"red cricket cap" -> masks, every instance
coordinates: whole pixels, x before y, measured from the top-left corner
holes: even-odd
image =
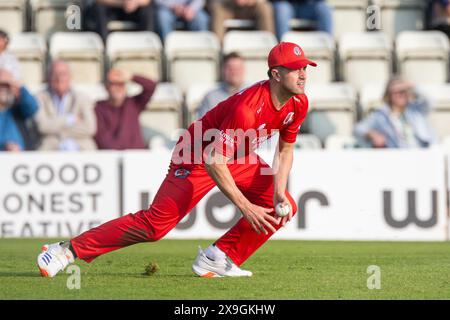
[[[317,65],[316,63],[306,58],[303,50],[297,44],[289,42],[281,42],[273,47],[270,52],[268,58],[268,64],[269,68],[277,67],[278,66],[282,66],[286,68],[295,70],[304,68],[305,66],[310,65],[316,67]]]

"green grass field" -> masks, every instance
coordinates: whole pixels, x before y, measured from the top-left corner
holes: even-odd
[[[164,240],[157,243],[143,243],[102,256],[90,264],[77,260],[77,264],[81,269],[81,289],[69,290],[66,285],[70,275],[65,272],[52,279],[41,278],[36,267],[36,256],[42,244],[50,240],[36,239],[0,239],[0,299],[450,299],[450,243],[439,242],[341,242],[319,241],[270,241],[242,266],[254,272],[253,278],[218,278],[206,279],[195,277],[191,272],[191,265],[196,255],[198,245],[207,246],[211,241],[197,240]],[[367,268],[370,264],[381,267],[381,289],[367,289]],[[156,262],[161,269],[151,276],[143,275],[145,268],[150,262]]]

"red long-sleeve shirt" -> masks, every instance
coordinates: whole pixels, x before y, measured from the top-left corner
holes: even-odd
[[[156,82],[140,76],[133,76],[132,80],[142,86],[142,92],[135,96],[126,98],[121,107],[114,107],[106,100],[96,102],[95,112],[97,119],[97,132],[95,136],[95,140],[99,149],[114,149],[118,150],[131,149],[142,149],[146,148],[141,132],[139,121],[139,115],[144,109],[154,92],[156,86]]]

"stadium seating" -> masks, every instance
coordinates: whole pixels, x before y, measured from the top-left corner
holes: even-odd
[[[72,72],[72,83],[89,83],[93,84],[102,82],[103,76],[103,67],[104,63],[103,54],[103,42],[98,34],[91,32],[85,32],[81,33],[75,32],[58,32],[53,34],[50,40],[50,55],[52,60],[57,59],[63,59],[67,61],[72,71],[76,70],[76,72]]]
[[[95,102],[97,101],[104,100],[108,99],[108,94],[106,89],[104,85],[99,83],[100,84],[74,84],[73,87],[74,90],[80,92],[89,97]]]
[[[2,0],[0,3],[0,29],[4,30],[10,34],[22,32],[25,28],[26,24],[26,0]]]
[[[163,134],[170,139],[176,130],[182,127],[182,114],[183,98],[181,90],[175,85],[171,83],[159,83],[156,88],[155,92],[148,105],[145,111],[141,113],[140,122],[142,127],[148,127],[158,132]]]
[[[255,29],[256,25],[255,21],[248,19],[225,19],[223,25],[227,31],[232,30],[250,30]]]
[[[316,136],[312,134],[305,134],[301,133],[303,134],[299,134],[295,143],[295,147],[301,149],[320,149],[322,148],[322,144],[319,138]]]
[[[123,20],[111,20],[113,21],[109,21],[107,25],[107,28],[109,32],[132,31],[137,29],[138,28],[136,23],[132,21]]]
[[[155,80],[160,81],[162,78],[162,61],[161,57],[162,51],[162,45],[160,39],[156,33],[143,31],[139,32],[114,32],[109,35],[106,42],[106,50],[110,68],[112,66],[124,69],[137,74],[141,74]]]
[[[359,103],[361,107],[361,116],[366,117],[369,113],[385,104],[383,98],[385,87],[385,83],[381,83],[379,84],[369,84],[364,86],[359,92]]]
[[[53,33],[60,31],[69,31],[67,28],[65,14],[68,6],[72,4],[77,1],[69,0],[30,0],[30,3],[32,11],[32,26],[34,31],[44,35],[44,37],[48,39]]]
[[[422,91],[429,100],[430,106],[429,120],[432,127],[436,133],[439,139],[443,139],[446,136],[450,135],[450,85],[448,82],[447,84],[429,85],[423,85],[420,87]]]
[[[446,136],[442,139],[442,146],[446,149],[450,151],[450,135]]]
[[[343,80],[352,84],[355,88],[359,89],[366,84],[375,83],[383,83],[387,81],[392,72],[392,44],[390,39],[382,32],[366,32],[364,33],[348,33],[342,36],[339,46],[341,73]]]
[[[325,141],[325,149],[332,150],[351,149],[356,148],[357,143],[355,138],[352,136],[334,134],[329,136],[328,136],[326,140]]]
[[[196,120],[198,107],[206,94],[217,86],[217,84],[193,84],[188,88],[186,95],[186,104],[188,112],[188,117],[187,122],[188,124],[195,120]]]
[[[409,80],[418,83],[444,83],[448,80],[449,72],[449,52],[450,48],[449,41],[446,35],[438,31],[404,31],[398,35],[396,42],[396,51],[397,65],[401,73]]]
[[[328,136],[332,134],[351,135],[354,123],[356,119],[356,93],[353,87],[347,83],[338,82],[326,84],[318,84],[308,87],[306,92],[309,98],[310,105],[309,112],[306,122],[306,127],[308,132],[315,135],[324,143]]]
[[[21,72],[21,79],[25,85],[36,85],[41,84],[45,77],[44,75],[46,56],[46,47],[44,39],[41,35],[34,33],[19,33],[11,35],[11,42],[8,48],[19,60]]]
[[[373,0],[373,4],[379,7],[381,11],[381,31],[387,33],[390,37],[394,38],[399,32],[407,30],[422,30],[424,27],[424,20],[425,16],[424,14],[426,3],[424,0]]]
[[[301,46],[308,58],[318,63],[319,69],[316,73],[313,67],[312,72],[308,72],[308,82],[313,83],[325,83],[334,81],[335,77],[335,45],[334,40],[327,32],[300,32],[292,31],[284,34],[282,40],[295,43]]]
[[[277,39],[272,33],[265,31],[229,31],[225,36],[223,42],[223,53],[227,54],[231,52],[237,52],[244,58],[246,67],[246,76],[245,81],[251,83],[262,80],[267,78],[267,72],[268,68],[267,63],[267,55],[272,47],[277,44]]]
[[[364,32],[366,29],[366,11],[369,4],[369,0],[327,0],[327,1],[333,9],[333,32],[336,39],[340,39],[342,35],[348,32]]]
[[[215,83],[219,78],[220,45],[216,35],[208,31],[201,32],[179,31],[174,31],[169,33],[165,41],[165,46],[164,50],[167,61],[167,70],[168,80],[175,83],[185,92],[192,83]]]

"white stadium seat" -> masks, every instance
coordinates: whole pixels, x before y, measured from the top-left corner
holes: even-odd
[[[317,72],[315,68],[311,68],[308,74],[308,82],[313,83],[323,83],[332,82],[335,78],[335,52],[336,46],[333,37],[325,32],[300,32],[292,31],[284,34],[282,40],[283,41],[292,42],[301,46],[308,58],[318,63]]]
[[[27,85],[27,88],[32,95],[36,95],[37,94],[41,91],[45,90],[47,88],[47,84],[45,83],[41,83],[37,84],[31,84]]]
[[[442,140],[442,146],[448,151],[450,151],[450,135],[445,136]]]
[[[136,23],[132,21],[122,20],[113,20],[108,22],[107,26],[107,30],[112,33],[112,32],[129,31],[133,31],[137,29],[137,25]]]
[[[353,137],[354,136],[333,134],[333,135],[328,136],[325,142],[325,149],[331,150],[352,149],[356,148],[357,143],[355,138]]]
[[[343,34],[350,32],[364,32],[366,29],[366,14],[367,8],[369,4],[369,0],[327,0],[328,4],[332,7],[333,23],[333,33],[336,39],[340,39]]]
[[[75,91],[78,91],[91,98],[94,102],[102,100],[107,100],[108,98],[108,93],[104,85],[99,83],[100,84],[75,84],[72,86]]]
[[[98,34],[91,32],[84,32],[80,33],[76,32],[58,32],[53,34],[50,40],[50,55],[52,60],[61,59],[67,61],[72,71],[72,83],[88,83],[93,84],[102,82],[103,76],[103,44],[102,40]]]
[[[219,78],[220,45],[217,37],[214,33],[207,31],[200,31],[196,32],[190,31],[174,31],[169,33],[165,41],[165,45],[164,49],[167,62],[167,73],[169,81],[174,82],[184,91],[193,83],[215,83]]]
[[[44,72],[45,72],[46,48],[45,41],[40,34],[32,33],[18,33],[11,36],[11,42],[8,48],[16,56],[19,61],[21,72],[21,79],[25,85],[38,85],[44,81],[45,77]]]
[[[306,121],[306,127],[308,132],[315,135],[324,142],[328,136],[332,134],[351,135],[356,118],[356,92],[352,86],[347,83],[338,82],[326,84],[317,84],[307,88],[306,93],[309,99],[309,112]]]
[[[186,104],[189,116],[188,123],[190,123],[197,119],[197,114],[198,108],[201,102],[207,93],[215,88],[219,85],[216,83],[214,84],[194,84],[189,87],[186,94]]]
[[[172,138],[176,130],[182,127],[182,113],[183,97],[180,88],[174,84],[170,83],[159,83],[156,88],[155,92],[150,101],[145,111],[141,113],[140,120],[141,126],[150,128],[158,132],[163,134],[168,138]]]
[[[267,72],[268,68],[267,63],[267,57],[272,47],[277,44],[277,39],[273,33],[266,31],[230,31],[225,34],[223,42],[223,53],[226,54],[233,52],[237,52],[244,58],[246,67],[246,76],[245,81],[251,83],[262,80],[267,78]]]
[[[32,22],[33,30],[43,35],[47,39],[54,33],[60,31],[70,31],[66,25],[67,20],[66,19],[65,14],[68,7],[76,1],[70,0],[30,0],[31,7],[32,11]]]
[[[26,8],[26,0],[2,0],[0,3],[0,29],[4,30],[10,34],[22,32],[25,26]]]
[[[397,65],[402,75],[409,80],[418,83],[445,83],[449,75],[449,41],[446,35],[439,31],[406,31],[399,34],[396,41],[396,51]]]
[[[312,134],[306,134],[302,133],[300,134],[299,134],[295,143],[295,147],[301,149],[322,149],[322,144],[319,138],[316,136]]]
[[[255,21],[250,19],[225,19],[223,23],[223,25],[227,31],[228,30],[233,29],[233,30],[238,29],[243,30],[254,29],[256,25]]]
[[[157,81],[162,80],[162,62],[161,58],[162,52],[162,44],[159,37],[156,33],[147,31],[135,32],[113,32],[107,37],[106,44],[106,50],[110,66],[112,66],[130,71],[130,72],[143,75]]]
[[[424,27],[425,11],[426,1],[422,0],[373,0],[373,4],[381,9],[381,31],[387,33],[390,37],[394,38],[399,32],[409,30],[422,30]]]
[[[419,87],[420,89],[429,100],[430,104],[429,122],[432,127],[437,135],[439,139],[443,139],[444,137],[450,135],[450,83],[445,84],[429,85],[423,85]]]
[[[381,32],[366,32],[364,33],[348,33],[342,36],[339,46],[341,75],[344,81],[351,83],[355,88],[359,89],[366,84],[375,83],[383,83],[387,81],[392,72],[392,44],[391,39]]]
[[[371,112],[383,106],[386,103],[383,101],[383,97],[385,88],[385,83],[381,83],[379,84],[369,84],[364,86],[359,92],[359,102],[362,110],[362,116],[365,117]]]

